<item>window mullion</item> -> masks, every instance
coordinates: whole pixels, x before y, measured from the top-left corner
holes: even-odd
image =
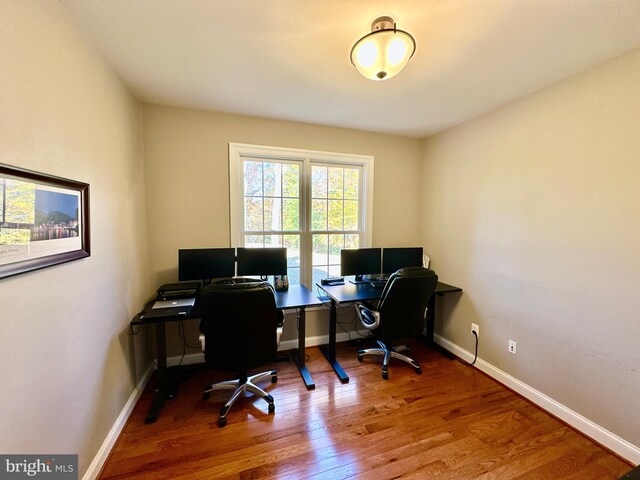
[[[303,222],[301,229],[303,232],[301,239],[301,264],[302,270],[301,274],[303,279],[302,283],[313,289],[312,280],[312,273],[313,269],[312,265],[313,251],[311,228],[311,163],[308,158],[305,158],[301,175],[302,179],[301,184],[301,208],[303,211],[301,218]]]
[[[266,198],[265,193],[265,185],[264,180],[265,176],[264,175],[265,163],[266,162],[262,161],[261,175],[262,189],[262,220],[263,232],[265,229],[265,202]],[[265,239],[263,235],[263,248],[265,245]]]
[[[279,179],[280,187],[279,192],[280,190],[280,224],[281,230],[284,230],[284,201],[283,178],[283,166],[280,162],[280,174]],[[283,238],[283,245],[284,243],[284,236]]]
[[[345,170],[343,167],[342,172],[342,224],[344,230],[345,224]],[[343,237],[343,245],[344,243],[344,235]]]

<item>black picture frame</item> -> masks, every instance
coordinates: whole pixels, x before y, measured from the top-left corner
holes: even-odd
[[[90,231],[89,184],[7,165],[0,163],[0,279],[72,261],[90,256]]]

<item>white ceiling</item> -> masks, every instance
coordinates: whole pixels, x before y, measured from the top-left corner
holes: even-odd
[[[145,102],[181,106],[420,137],[424,137],[464,121],[632,49],[640,47],[640,0],[180,0],[62,0],[78,27],[139,98]],[[372,20],[383,15],[393,16],[399,28],[409,31],[416,39],[417,51],[403,72],[388,81],[374,82],[363,78],[350,63],[349,52],[356,39],[369,32]]]

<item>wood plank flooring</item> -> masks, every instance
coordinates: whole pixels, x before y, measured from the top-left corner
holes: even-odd
[[[454,479],[616,479],[631,469],[630,465],[473,368],[448,359],[414,341],[412,355],[422,365],[423,373],[419,375],[402,362],[392,361],[387,382],[381,378],[380,357],[366,357],[360,364],[353,349],[344,344],[338,344],[338,357],[350,377],[349,384],[341,384],[318,349],[310,347],[308,366],[316,383],[316,390],[307,391],[293,362],[275,362],[272,367],[278,370],[278,383],[262,385],[276,400],[276,413],[269,416],[266,403],[258,397],[239,399],[228,414],[228,425],[222,429],[217,426],[217,414],[230,392],[213,392],[208,402],[201,399],[203,385],[230,377],[210,370],[194,368],[183,381],[177,398],[166,403],[158,422],[144,425],[145,414],[153,398],[153,379],[142,395],[101,473],[101,479],[139,478],[160,479],[225,479],[248,480],[273,479]]]

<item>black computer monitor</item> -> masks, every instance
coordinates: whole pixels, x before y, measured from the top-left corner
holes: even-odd
[[[203,248],[201,249],[182,249],[178,250],[178,277],[179,281],[193,280],[199,280],[208,281],[215,278],[233,277],[235,272],[235,248]]]
[[[408,267],[419,267],[423,266],[423,247],[408,247],[406,248],[383,248],[383,257],[382,270],[385,275],[390,275],[401,268]]]
[[[269,276],[268,275],[287,275],[287,248],[237,248],[237,273],[239,276],[252,275]]]
[[[381,271],[381,248],[363,248],[359,249],[341,249],[341,275],[346,276],[355,275],[355,279],[351,283],[369,283],[361,278],[363,275],[370,274],[380,275]]]

